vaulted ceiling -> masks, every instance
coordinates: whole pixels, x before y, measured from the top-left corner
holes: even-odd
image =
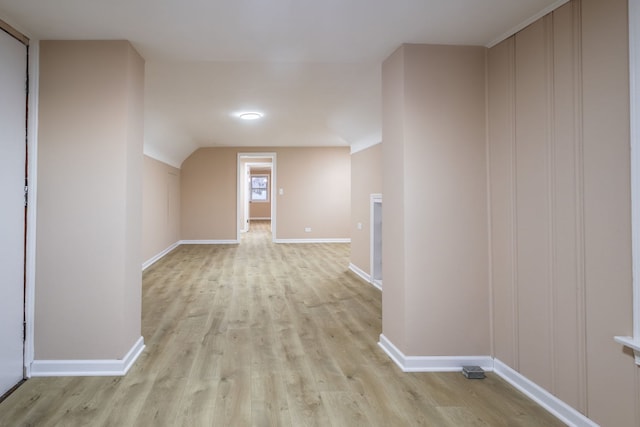
[[[145,153],[178,167],[196,148],[212,146],[366,146],[381,140],[381,62],[403,43],[491,45],[545,13],[566,2],[561,0],[253,0],[0,0],[0,17],[33,39],[127,39],[146,60],[145,93]],[[255,121],[240,120],[236,115],[244,111],[260,111],[265,117]]]

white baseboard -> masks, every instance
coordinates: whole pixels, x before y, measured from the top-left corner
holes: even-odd
[[[124,376],[145,348],[143,337],[140,337],[126,355],[122,359],[104,360],[34,360],[31,365],[31,377],[76,376]]]
[[[143,263],[142,268],[143,272],[145,270],[159,260],[169,253],[181,244],[180,243],[179,241],[173,244],[164,250]]]
[[[349,265],[349,270],[379,290],[382,291],[381,282],[376,280],[371,280],[371,276],[355,265],[351,263]]]
[[[599,427],[597,424],[578,411],[502,362],[489,356],[447,356],[425,357],[405,356],[394,344],[381,334],[379,345],[400,368],[404,372],[430,372],[459,371],[466,365],[480,366],[486,371],[493,372],[545,409],[561,421],[571,427]]]
[[[252,217],[248,219],[251,220],[260,220],[262,221],[267,220],[271,220],[271,218],[269,217]]]
[[[598,425],[575,409],[547,391],[497,359],[494,359],[494,372],[510,384],[541,406],[560,420],[569,426],[582,427],[598,427]]]
[[[369,274],[365,272],[357,266],[350,262],[349,266],[349,270],[364,280],[368,283],[371,283],[371,278]]]
[[[450,372],[461,371],[463,366],[479,366],[486,371],[493,371],[493,359],[489,356],[406,356],[390,341],[381,333],[380,338],[379,345],[387,354],[400,368],[404,372]]]
[[[239,244],[239,240],[181,240],[178,244],[184,245],[188,244],[211,245],[226,245]]]
[[[351,238],[330,238],[328,239],[275,239],[275,243],[293,244],[318,243],[351,243]]]

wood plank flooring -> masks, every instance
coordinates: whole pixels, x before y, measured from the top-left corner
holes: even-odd
[[[32,378],[0,404],[0,426],[423,426],[561,426],[560,422],[492,373],[483,380],[467,380],[459,373],[402,373],[377,345],[381,327],[381,293],[348,271],[349,244],[310,244],[292,245],[271,243],[268,223],[252,223],[251,231],[243,236],[241,245],[223,246],[184,245],[180,247],[143,273],[143,333],[147,348],[125,377],[60,378]]]

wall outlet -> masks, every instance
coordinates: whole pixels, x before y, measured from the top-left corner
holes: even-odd
[[[284,195],[284,190],[285,189],[281,188],[279,190],[279,195]]]
[[[361,222],[358,222],[357,224],[357,228],[358,230],[362,230],[363,226]]]
[[[304,231],[308,233],[309,232],[311,232],[311,228],[309,227],[305,227]]]

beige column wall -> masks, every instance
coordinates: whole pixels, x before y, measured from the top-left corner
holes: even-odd
[[[35,359],[121,359],[141,335],[141,260],[143,101],[144,62],[127,41],[42,41],[40,47],[40,66],[37,229],[35,325]]]
[[[349,238],[350,200],[350,156],[348,147],[304,148],[258,147],[227,147],[223,148],[200,148],[182,163],[181,192],[182,199],[181,222],[182,240],[235,240],[237,236],[237,153],[274,152],[277,156],[275,176],[276,186],[283,189],[283,194],[276,196],[277,239],[320,239]],[[311,232],[304,232],[305,227],[311,228]]]
[[[382,193],[382,144],[378,144],[351,155],[351,255],[350,262],[367,274],[371,274],[370,255],[371,220],[370,215],[371,206],[370,195]],[[359,222],[363,228],[358,229]]]
[[[382,64],[382,171],[383,177],[382,236],[383,291],[382,296],[382,333],[406,354],[407,343],[406,338],[406,319],[404,315],[406,303],[406,296],[410,294],[405,287],[405,193],[404,189],[405,181],[404,167],[405,157],[405,128],[404,124],[405,100],[405,49],[400,47]]]
[[[490,348],[487,217],[485,152],[485,48],[473,47],[421,45],[404,45],[383,66],[383,104],[390,103],[383,108],[383,260],[384,270],[383,315],[383,334],[407,356],[452,356],[489,354]]]
[[[142,240],[143,244],[142,257],[143,262],[151,259],[180,240],[180,170],[145,155],[144,159],[143,202]]]
[[[489,51],[488,97],[492,276],[494,356],[603,426],[640,426],[637,408],[640,392],[640,374],[631,357],[612,337],[632,333],[630,217],[628,44],[626,0],[601,1],[572,1]]]

